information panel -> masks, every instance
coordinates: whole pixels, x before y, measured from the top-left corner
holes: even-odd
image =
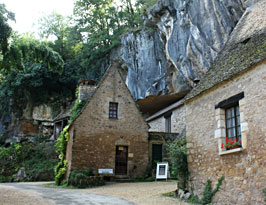
[[[113,169],[98,169],[98,173],[101,174],[113,174]]]
[[[156,179],[167,179],[168,169],[168,162],[158,162],[157,164],[156,175]]]

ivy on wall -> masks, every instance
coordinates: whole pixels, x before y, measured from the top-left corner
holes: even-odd
[[[59,161],[55,168],[55,181],[56,185],[61,185],[64,179],[65,175],[67,171],[67,166],[66,153],[67,145],[69,138],[69,129],[72,122],[77,118],[79,114],[82,110],[86,103],[86,101],[81,101],[80,103],[78,99],[77,99],[72,109],[70,119],[67,126],[64,128],[59,137],[56,144],[56,151],[59,155]]]

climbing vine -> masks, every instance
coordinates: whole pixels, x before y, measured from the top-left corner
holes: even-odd
[[[59,155],[59,161],[55,168],[55,181],[56,185],[61,185],[62,181],[63,182],[65,175],[67,171],[67,166],[66,153],[67,145],[69,138],[69,128],[71,124],[76,118],[79,114],[84,106],[86,102],[87,101],[81,101],[80,103],[78,99],[77,99],[75,104],[72,109],[70,119],[68,125],[64,128],[59,137],[56,144],[56,151]]]

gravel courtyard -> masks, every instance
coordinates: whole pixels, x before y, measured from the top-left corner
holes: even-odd
[[[164,182],[127,183],[108,183],[104,186],[86,189],[67,189],[49,188],[42,186],[48,182],[20,183],[16,183],[0,184],[0,205],[36,205],[71,204],[87,204],[85,205],[92,204],[96,205],[105,204],[117,204],[156,205],[164,204],[171,205],[186,205],[184,203],[172,198],[162,196],[161,194],[176,190],[176,182],[172,181]]]

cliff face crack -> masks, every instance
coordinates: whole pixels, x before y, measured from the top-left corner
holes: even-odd
[[[122,38],[122,58],[128,68],[127,80],[127,84],[131,92],[136,100],[151,96],[170,94],[186,93],[194,85],[193,79],[201,79],[203,75],[207,72],[214,60],[217,54],[223,47],[233,29],[245,10],[244,9],[240,0],[233,1],[229,0],[220,1],[208,0],[201,0],[187,1],[177,0],[173,1],[168,0],[160,1],[148,10],[144,24],[150,28],[130,33]],[[157,86],[153,86],[155,82]]]

